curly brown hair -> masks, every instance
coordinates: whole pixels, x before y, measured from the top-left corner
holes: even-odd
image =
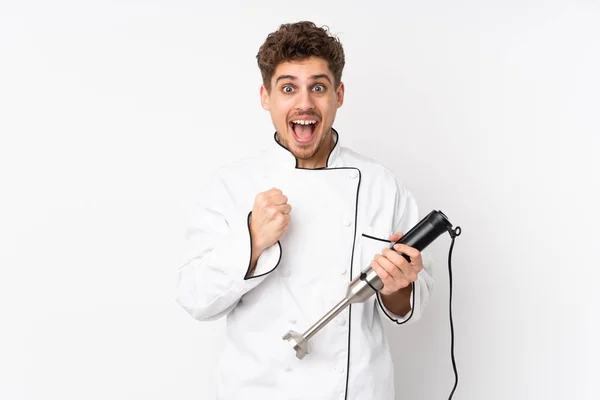
[[[271,87],[271,80],[278,65],[283,62],[303,60],[312,56],[320,57],[327,61],[329,68],[333,75],[336,89],[341,82],[342,73],[345,63],[345,58],[343,48],[339,39],[328,33],[328,27],[318,27],[311,21],[301,21],[294,23],[281,25],[277,31],[270,33],[260,48],[256,57],[265,87],[270,93]]]

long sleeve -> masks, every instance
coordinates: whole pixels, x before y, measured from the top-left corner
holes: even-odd
[[[195,204],[192,214],[191,223],[187,231],[183,262],[179,269],[178,283],[176,289],[176,300],[188,313],[198,320],[214,320],[226,315],[234,308],[243,295],[261,283],[269,273],[277,267],[281,256],[281,247],[278,243],[266,249],[259,258],[254,273],[250,278],[246,276],[250,266],[251,254],[251,238],[249,229],[250,207],[240,206],[240,193],[234,194],[222,180],[215,179],[205,190],[201,200]]]
[[[419,274],[417,279],[413,284],[413,288],[410,301],[411,309],[407,315],[401,316],[392,313],[383,303],[380,293],[377,293],[377,302],[380,306],[380,310],[392,321],[398,324],[410,324],[420,319],[428,302],[434,286],[434,281],[432,273],[433,265],[431,253],[426,249],[421,252],[424,268]],[[398,190],[395,205],[396,209],[394,221],[395,232],[401,232],[405,233],[418,223],[420,219],[417,203],[411,193],[406,190],[399,182],[397,182]]]

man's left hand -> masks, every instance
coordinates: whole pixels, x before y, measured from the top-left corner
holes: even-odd
[[[381,279],[384,285],[380,292],[383,295],[389,295],[397,292],[405,288],[418,279],[418,273],[424,269],[420,251],[412,247],[402,244],[395,244],[394,249],[401,253],[406,254],[412,260],[409,262],[401,255],[389,248],[384,248],[381,254],[377,254],[371,263],[371,267]],[[396,242],[402,237],[403,233],[396,233],[390,236],[390,242]]]

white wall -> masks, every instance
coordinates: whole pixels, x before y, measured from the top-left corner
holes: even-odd
[[[600,7],[598,1],[370,1],[358,7],[347,2],[246,2],[150,1],[113,1],[96,2],[0,1],[0,399],[210,399],[214,394],[213,367],[221,349],[223,321],[199,324],[175,304],[173,293],[188,208],[204,179],[219,165],[270,144],[273,129],[267,113],[259,106],[260,75],[254,57],[263,39],[281,23],[307,19],[327,25],[341,38],[347,54],[346,101],[335,122],[345,145],[381,161],[396,172],[419,200],[423,213],[440,208],[465,231],[457,241],[454,258],[456,355],[461,380],[455,399],[598,399],[599,347],[598,321],[599,242],[598,227],[599,179]],[[425,317],[413,326],[390,330],[396,364],[398,399],[447,399],[453,380],[449,349],[447,249],[450,241],[446,235],[432,245],[436,261],[437,287]]]

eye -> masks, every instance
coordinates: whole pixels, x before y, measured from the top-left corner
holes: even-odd
[[[282,89],[284,93],[292,93],[293,91],[293,87],[292,87],[288,85],[287,85],[282,88]]]
[[[325,91],[325,87],[323,85],[319,84],[317,85],[315,85],[313,89],[316,92],[323,92]]]

